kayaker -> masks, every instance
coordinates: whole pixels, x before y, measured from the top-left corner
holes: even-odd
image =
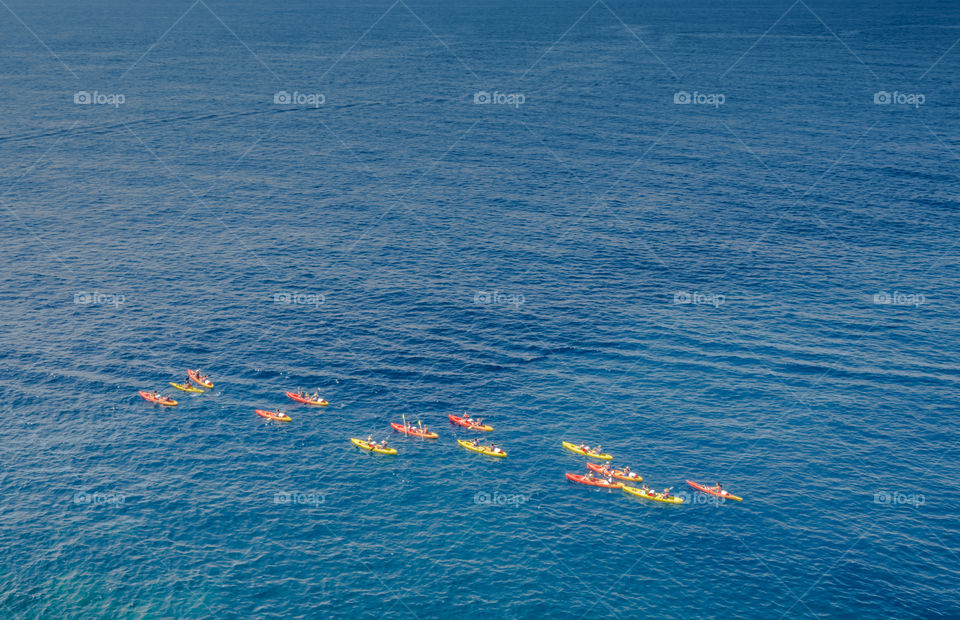
[[[602,454],[602,445],[597,444],[599,445],[592,451],[597,454]]]
[[[720,483],[716,483],[715,490],[717,493],[721,493],[722,491],[722,487]]]
[[[475,447],[479,447],[479,445],[480,443],[478,438],[474,438],[472,441],[472,442]]]
[[[368,444],[373,445],[374,442],[373,441],[372,436],[368,436],[367,440],[366,441]]]
[[[482,426],[483,424],[483,418],[478,418],[472,423],[476,426]]]

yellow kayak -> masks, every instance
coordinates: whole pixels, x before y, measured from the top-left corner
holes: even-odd
[[[471,442],[464,440],[457,440],[458,444],[466,449],[490,456],[499,457],[506,457],[507,453],[501,449],[498,452],[492,451],[483,446],[476,446]]]
[[[684,502],[683,498],[675,496],[670,496],[666,498],[659,497],[653,494],[647,492],[640,488],[624,485],[620,488],[630,494],[654,501],[665,503],[680,504]]]
[[[194,387],[188,387],[183,384],[179,384],[171,382],[169,384],[177,389],[185,392],[194,393],[204,393],[204,390]]]
[[[396,455],[397,453],[396,449],[392,448],[385,448],[374,447],[366,441],[356,438],[351,438],[350,441],[359,448],[381,454],[392,455]]]
[[[564,441],[562,444],[566,449],[581,455],[604,460],[612,460],[612,456],[608,454],[600,454],[593,452],[583,450],[578,446],[572,443]]]

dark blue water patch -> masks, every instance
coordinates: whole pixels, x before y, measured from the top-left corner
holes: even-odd
[[[80,10],[10,6],[79,77],[75,78],[14,19],[1,26],[12,62],[0,76],[9,100],[0,130],[8,178],[0,299],[5,329],[0,330],[1,397],[7,403],[2,544],[9,556],[0,599],[13,616],[391,615],[446,618],[478,611],[498,617],[876,615],[952,617],[956,546],[956,328],[950,231],[955,230],[949,148],[957,118],[949,106],[955,89],[951,6],[795,6],[772,28],[788,6],[558,5],[549,14],[499,3],[329,6],[196,5],[127,75],[122,75],[187,8],[95,4]],[[599,442],[656,487],[687,491],[684,480],[718,481],[745,497],[742,504],[669,506],[566,482],[585,462],[559,445],[563,440]],[[137,389],[162,389],[197,366],[211,373],[217,388],[167,409],[141,400]],[[453,439],[474,435],[446,418],[465,411],[484,416],[510,457],[497,461],[461,449]],[[74,91],[111,88],[128,95],[119,109],[73,105]],[[915,89],[928,95],[921,109],[873,105],[874,91]],[[433,443],[400,436],[387,426],[405,415],[441,433]],[[326,93],[319,109],[273,105],[279,89]],[[349,436],[387,438],[402,454],[386,459],[354,449]],[[720,108],[672,103],[680,90],[725,93]],[[518,108],[472,103],[478,90],[525,93]],[[329,407],[299,406],[283,394],[296,386],[321,390]],[[875,304],[875,293],[924,293],[920,307]],[[682,292],[724,295],[723,305],[674,303]],[[253,409],[281,407],[294,418],[286,426],[265,421]],[[524,295],[515,306],[476,296],[485,292]]]

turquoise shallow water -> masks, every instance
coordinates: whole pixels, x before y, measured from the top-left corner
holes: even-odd
[[[854,5],[567,2],[547,5],[414,3],[205,2],[193,3],[11,3],[0,23],[3,40],[0,203],[7,216],[0,230],[0,391],[8,420],[2,440],[0,606],[11,617],[456,617],[479,613],[494,617],[956,617],[958,564],[957,170],[957,7],[949,3]],[[567,483],[564,472],[583,472],[584,460],[562,450],[560,440],[597,442],[656,486],[686,493],[684,480],[721,481],[745,502],[719,505],[694,494],[676,507]],[[164,410],[140,400],[137,389],[162,389],[196,365],[212,373],[216,389]],[[453,439],[472,434],[447,422],[449,412],[484,415],[510,457],[493,461],[459,448]],[[387,433],[402,414],[429,423],[442,437],[431,444]],[[385,459],[354,450],[349,436],[389,437],[402,455]],[[321,389],[331,406],[315,410],[286,400],[282,392],[299,386]],[[294,419],[281,427],[258,418],[252,410],[283,406]],[[280,91],[324,97],[317,106],[274,104]],[[73,103],[78,92],[124,96],[119,105]],[[720,105],[673,103],[680,92],[724,98]],[[482,93],[524,96],[519,105],[473,102]]]

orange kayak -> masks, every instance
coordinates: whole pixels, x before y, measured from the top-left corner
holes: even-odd
[[[467,421],[466,418],[449,414],[448,416],[451,422],[467,428],[473,430],[487,431],[488,432],[494,430],[491,426],[483,424],[484,425],[479,425]]]
[[[714,488],[699,484],[690,480],[685,481],[693,488],[704,493],[736,501],[742,501],[742,498],[734,495],[725,490],[718,491]]]
[[[293,421],[287,414],[283,413],[279,413],[271,411],[261,410],[257,409],[256,413],[262,417],[273,420],[286,422]]]
[[[325,406],[329,404],[326,400],[323,399],[315,400],[302,396],[294,392],[288,391],[284,393],[291,399],[301,403],[315,405]]]
[[[147,401],[162,405],[169,406],[175,406],[179,403],[171,398],[163,398],[162,396],[159,398],[155,398],[152,393],[145,391],[139,391],[139,395]]]
[[[412,436],[431,439],[435,439],[439,437],[438,433],[432,432],[425,428],[421,429],[417,427],[409,426],[404,426],[398,423],[391,423],[390,426],[395,430]]]
[[[213,384],[209,379],[205,379],[201,380],[198,375],[196,370],[192,370],[188,369],[187,371],[189,378],[196,383],[205,387],[209,389],[213,388]]]
[[[596,478],[592,479],[582,475],[567,473],[566,476],[569,480],[583,484],[588,485],[606,488],[619,488],[623,486],[621,483],[609,483],[604,480]]]
[[[595,472],[610,476],[617,479],[629,481],[642,482],[642,477],[633,472],[626,474],[621,470],[608,470],[604,473],[604,466],[590,462],[586,463],[587,468]]]

